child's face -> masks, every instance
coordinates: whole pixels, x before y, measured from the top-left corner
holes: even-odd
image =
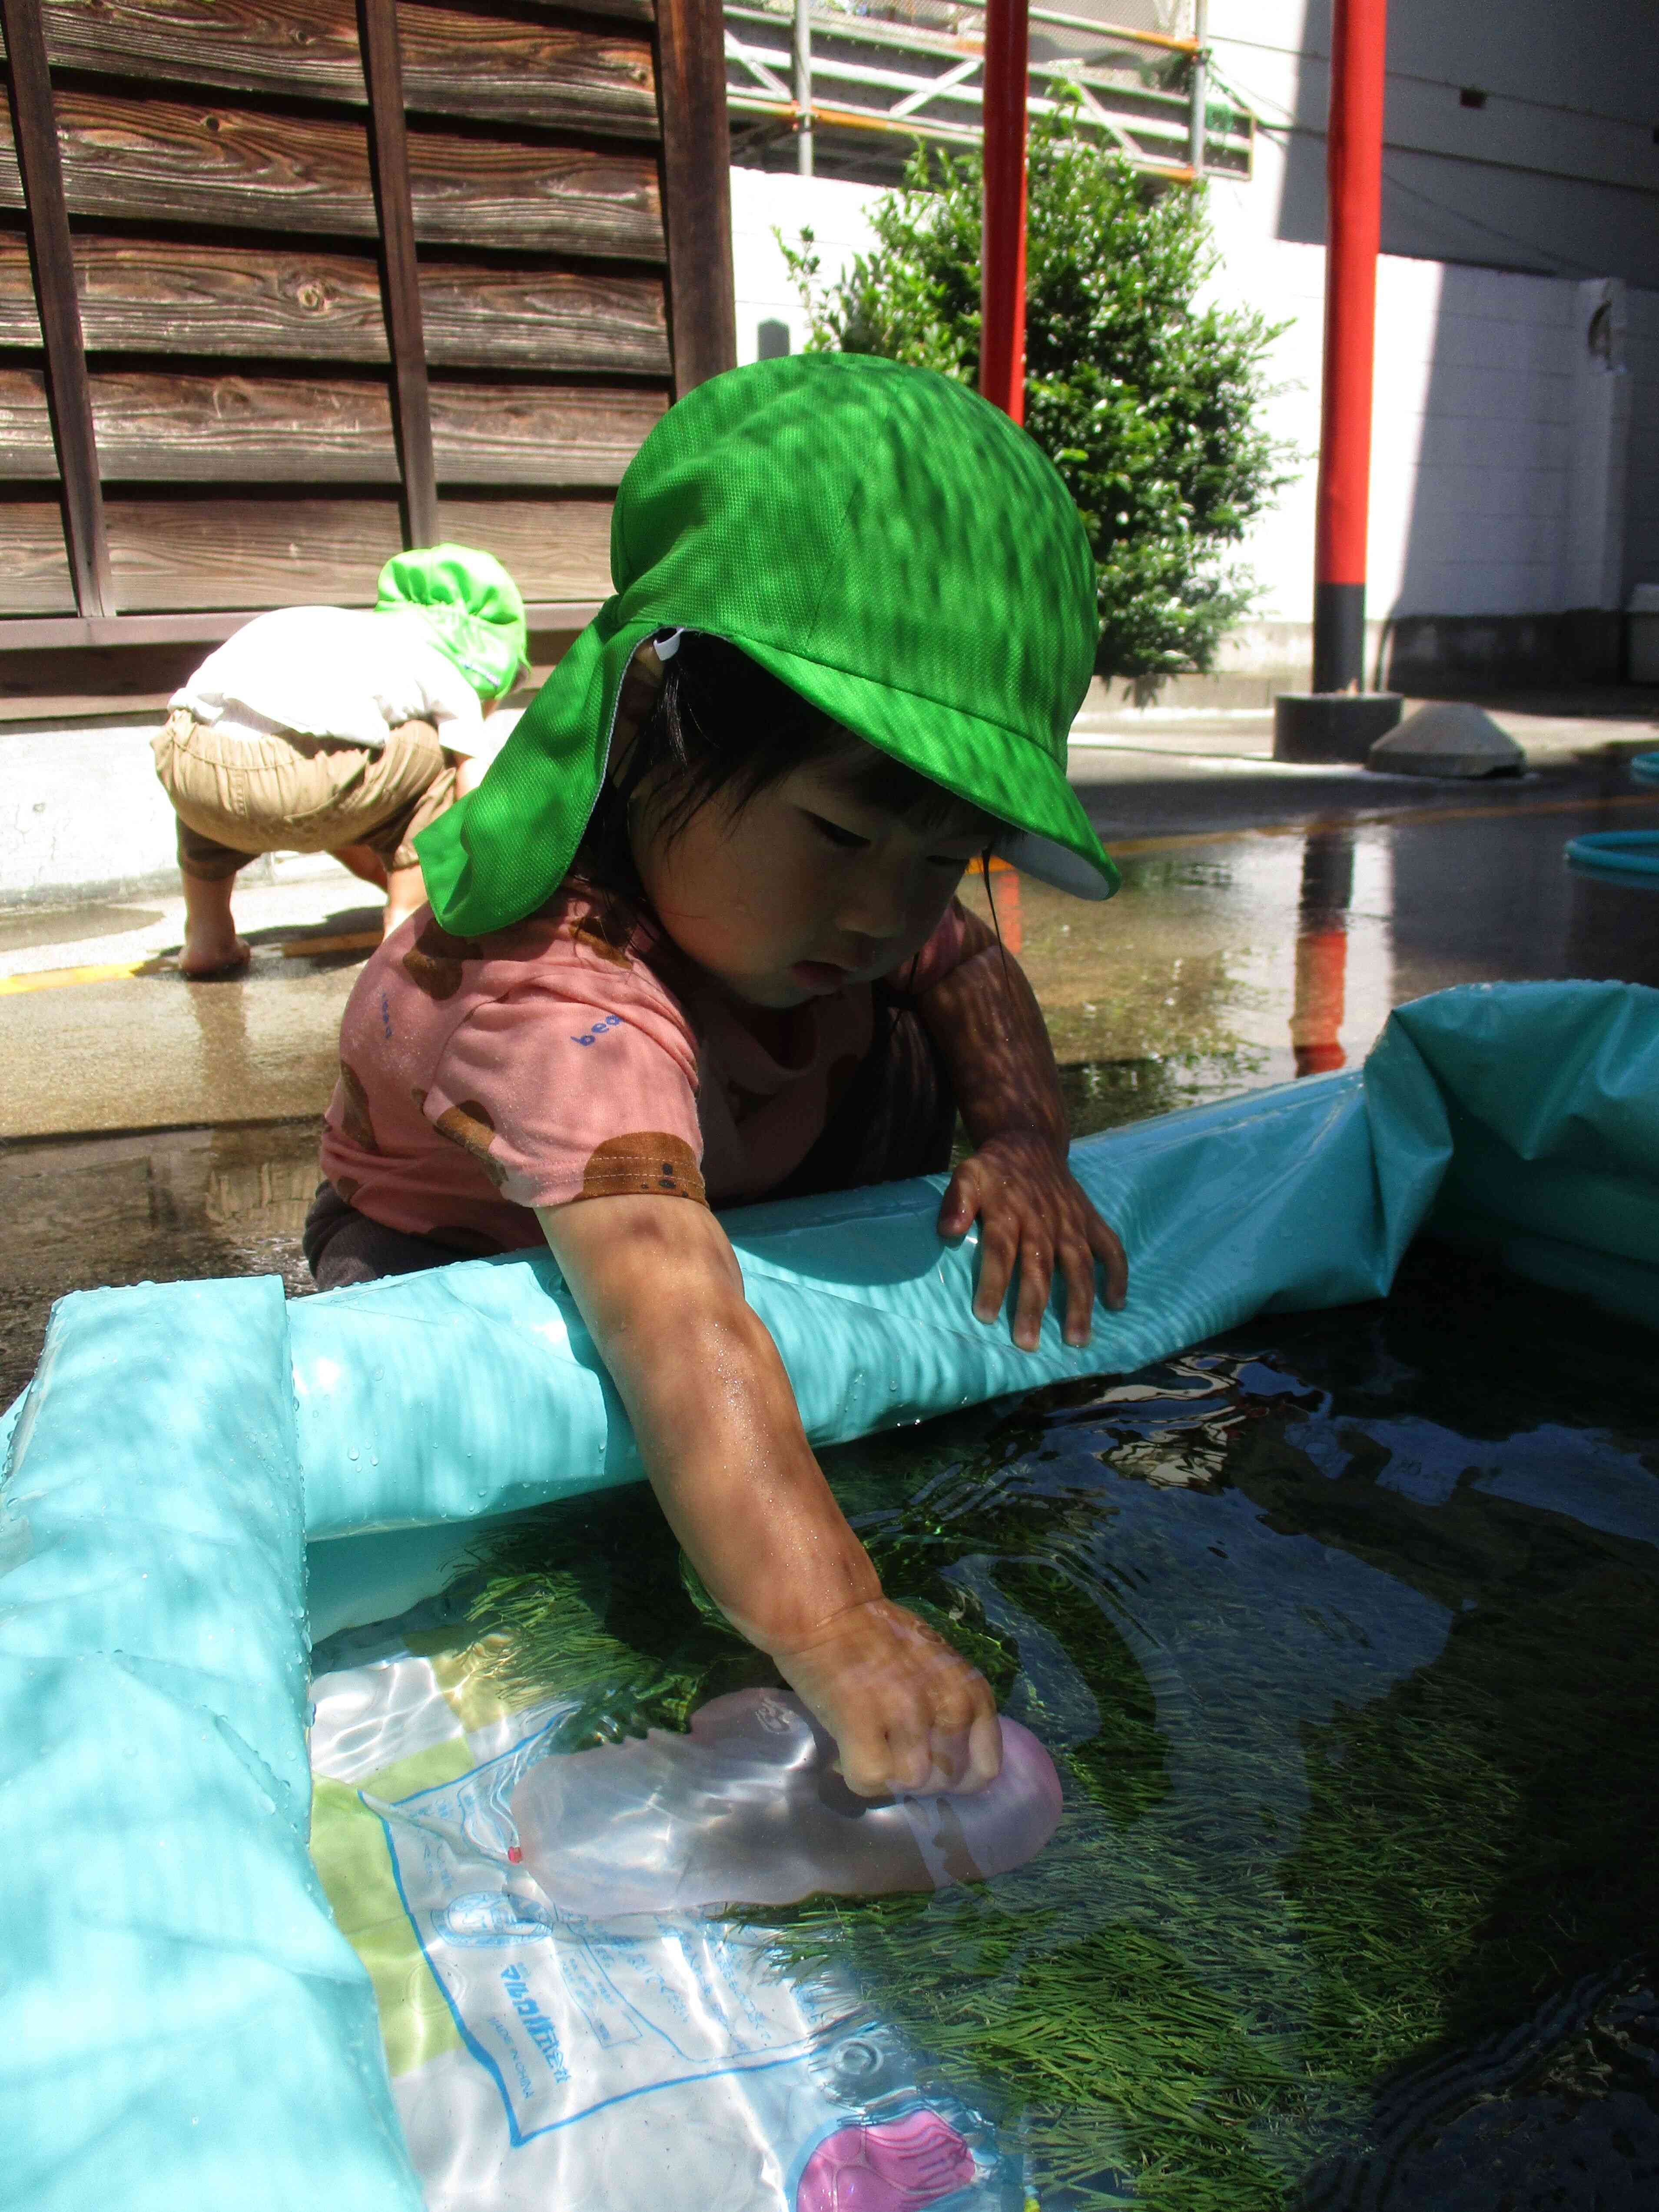
[[[652,830],[648,794],[636,817],[632,846],[644,890],[674,944],[732,994],[752,1006],[780,1010],[887,973],[919,950],[938,926],[969,862],[986,845],[991,829],[985,817],[966,805],[955,807],[945,821],[925,828],[860,799],[854,780],[862,745],[852,739],[848,751],[793,770],[735,811],[720,797],[702,807],[672,840]]]

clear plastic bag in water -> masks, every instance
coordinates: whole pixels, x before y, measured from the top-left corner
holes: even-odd
[[[991,1785],[970,1796],[902,1796],[877,1802],[854,1796],[834,1767],[835,1744],[798,1698],[783,1691],[746,1689],[713,1699],[694,1713],[686,1735],[652,1729],[643,1738],[539,1759],[519,1778],[509,1802],[524,1866],[560,1909],[600,1919],[635,1913],[702,1912],[726,1905],[779,1906],[818,1893],[859,1895],[933,1889],[1003,1873],[1031,1859],[1052,1835],[1061,1814],[1060,1786],[1047,1752],[1018,1723],[1003,1721],[1003,1767]]]

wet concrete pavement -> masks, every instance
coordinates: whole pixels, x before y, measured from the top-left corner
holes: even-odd
[[[1371,777],[1357,769],[1285,770],[1262,758],[1261,717],[1233,717],[1210,726],[1115,727],[1073,751],[1073,781],[1122,863],[1125,887],[1114,902],[1088,906],[1003,871],[992,878],[1000,918],[1045,1006],[1078,1133],[1361,1059],[1394,1005],[1453,983],[1585,975],[1659,985],[1659,894],[1576,874],[1564,864],[1566,841],[1588,829],[1659,827],[1659,794],[1632,786],[1626,756],[1659,738],[1650,727],[1575,723],[1526,778],[1472,787]],[[331,1087],[338,1017],[360,963],[377,916],[349,878],[316,872],[248,895],[238,915],[257,951],[246,980],[187,984],[165,962],[178,937],[177,902],[0,917],[0,1005],[8,1077],[0,1092],[0,1230],[9,1257],[0,1307],[0,1404],[27,1377],[51,1298],[69,1289],[166,1276],[276,1271],[305,1288],[296,1235],[314,1179],[315,1123]]]

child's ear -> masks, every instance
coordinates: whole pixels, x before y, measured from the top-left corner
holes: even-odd
[[[648,715],[663,684],[665,670],[653,641],[647,640],[636,649],[622,679],[611,751],[610,771],[613,773],[620,764],[640,727]]]

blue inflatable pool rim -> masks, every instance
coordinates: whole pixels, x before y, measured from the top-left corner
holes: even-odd
[[[1569,866],[1582,872],[1631,881],[1659,890],[1659,830],[1588,833],[1571,841],[1565,850]],[[1644,757],[1659,763],[1659,755]]]

